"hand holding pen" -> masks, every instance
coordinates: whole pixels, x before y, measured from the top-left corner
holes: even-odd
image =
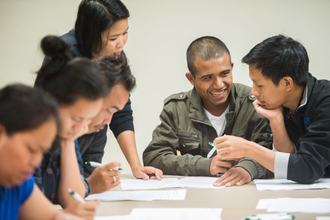
[[[228,161],[221,159],[220,154],[215,154],[217,155],[213,157],[211,161],[210,168],[210,174],[212,175],[216,175],[224,173],[230,169],[232,167],[232,163],[229,161]],[[217,149],[213,144],[212,142],[209,142],[209,144],[212,148],[208,154],[207,157],[208,158],[212,157],[212,156],[215,152]]]
[[[85,164],[96,168],[88,178],[85,179],[90,183],[91,192],[94,193],[100,193],[109,190],[114,187],[120,184],[120,170],[122,170],[122,168],[120,168],[121,164],[116,162],[112,162],[107,164],[102,165],[102,164],[95,162],[89,161],[85,163]]]
[[[209,144],[212,148],[207,155],[206,159],[207,158],[211,158],[214,153],[217,149],[214,145],[213,142],[209,142]],[[222,135],[225,136],[226,136],[226,134]]]
[[[83,219],[92,220],[93,220],[96,212],[96,209],[99,204],[99,202],[97,201],[86,201],[77,193],[71,189],[68,189],[68,193],[72,196],[72,198],[76,200],[76,202],[71,202],[65,207],[64,212],[76,215],[83,218]]]

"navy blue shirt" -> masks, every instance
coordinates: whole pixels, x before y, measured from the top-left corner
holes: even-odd
[[[79,142],[80,152],[82,156],[85,173],[85,177],[89,176],[95,168],[90,167],[84,164],[87,161],[92,161],[101,163],[104,154],[104,150],[106,143],[107,138],[106,134],[108,125],[103,130],[97,133],[88,134],[83,136],[79,138]],[[119,111],[114,114],[109,127],[112,131],[115,137],[117,138],[119,134],[125,131],[130,130],[134,132],[133,116],[133,112],[131,106],[131,100],[129,99],[123,109]],[[74,56],[78,57],[82,57],[82,56],[79,50],[79,45],[75,36],[75,30],[70,30],[69,32],[60,37],[70,44],[70,49]],[[126,56],[123,51],[123,56]]]

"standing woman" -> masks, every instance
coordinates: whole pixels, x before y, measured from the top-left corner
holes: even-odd
[[[60,204],[64,209],[87,219],[93,219],[97,203],[80,203],[71,198],[68,192],[69,187],[84,198],[90,191],[89,185],[85,180],[82,167],[81,157],[76,139],[88,131],[88,126],[92,119],[97,115],[101,108],[103,103],[103,98],[109,93],[105,83],[105,76],[101,72],[98,65],[85,58],[73,58],[69,49],[69,45],[64,42],[61,38],[54,36],[48,36],[42,39],[41,44],[42,49],[45,54],[50,60],[42,66],[38,73],[36,85],[55,98],[59,105],[61,122],[61,128],[58,134],[58,138],[53,144],[52,149],[45,155],[41,164],[34,174],[36,182],[49,200],[56,204]]]
[[[57,104],[52,98],[40,91],[20,84],[16,84],[7,86],[0,90],[0,189],[0,220],[21,219],[69,219],[73,219],[58,210],[48,200],[34,183],[33,172],[39,165],[42,159],[43,154],[50,148],[55,138],[59,125],[59,118]]]
[[[70,31],[62,37],[71,45],[71,50],[75,56],[79,56],[90,58],[90,59],[102,56],[125,55],[123,50],[128,38],[128,23],[129,11],[120,0],[82,0],[79,7],[75,25],[75,29]],[[137,178],[149,179],[149,175],[154,175],[158,176],[162,174],[160,170],[153,167],[143,167],[139,159],[136,146],[132,112],[130,98],[122,111],[115,113],[111,122],[110,127],[120,146],[131,168],[133,175]],[[106,143],[96,146],[92,144],[95,148],[95,152],[103,152]],[[81,152],[83,159],[91,157],[84,152]],[[103,136],[106,136],[107,125],[101,132]],[[90,154],[94,149],[89,149]],[[90,169],[86,166],[86,170]],[[82,140],[82,143],[87,142]],[[80,143],[82,138],[78,141]],[[93,141],[98,142],[98,140]]]

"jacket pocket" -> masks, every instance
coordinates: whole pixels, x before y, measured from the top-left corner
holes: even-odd
[[[179,131],[178,130],[177,135],[179,139],[180,150],[182,155],[185,154],[199,155],[199,151],[200,141],[197,133],[183,131]]]

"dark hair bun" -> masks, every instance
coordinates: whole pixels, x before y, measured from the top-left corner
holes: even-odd
[[[41,47],[45,55],[48,56],[52,57],[58,55],[65,54],[69,49],[69,45],[63,40],[59,37],[55,36],[49,36],[51,35],[44,37],[41,42]]]

